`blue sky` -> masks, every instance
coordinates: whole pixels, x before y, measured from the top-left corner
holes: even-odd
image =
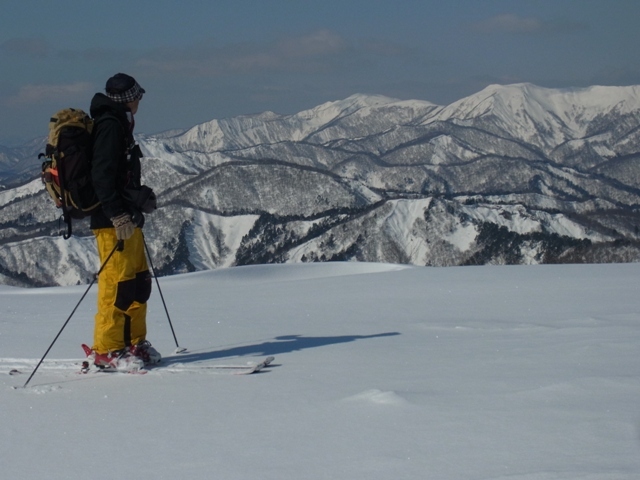
[[[147,91],[136,119],[137,131],[148,133],[192,126],[212,119],[262,112],[292,113],[356,93],[375,93],[403,99],[415,98],[443,105],[481,90],[488,85],[527,82],[554,88],[640,84],[640,1],[634,0],[326,0],[131,0],[127,1],[63,0],[1,0],[3,14],[0,20],[0,144],[11,144],[46,134],[48,117],[58,109],[70,106],[87,108],[94,92],[103,90],[106,79],[118,71],[132,74]]]

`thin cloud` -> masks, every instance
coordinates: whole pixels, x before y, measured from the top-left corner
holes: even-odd
[[[134,50],[128,50],[93,47],[80,50],[63,49],[56,53],[59,58],[65,61],[72,61],[101,62],[114,62],[116,61],[120,63],[134,59],[136,54]]]
[[[620,68],[608,68],[599,71],[590,81],[592,85],[640,85],[640,70],[630,67],[622,67]]]
[[[553,20],[545,20],[535,17],[524,17],[510,13],[505,13],[472,24],[472,30],[479,33],[488,34],[497,33],[520,34],[567,33],[572,33],[587,30],[587,26],[583,24],[565,19]]]
[[[9,106],[21,106],[37,104],[44,102],[65,100],[73,100],[85,95],[93,90],[94,86],[90,83],[84,82],[77,82],[77,83],[62,85],[28,85],[22,86],[16,94],[7,98],[5,104]]]
[[[89,62],[122,61],[129,60],[136,57],[136,52],[132,49],[128,50],[96,47],[83,48],[79,49],[65,48],[58,48],[47,41],[37,38],[13,38],[0,43],[0,52],[15,56],[20,56],[38,60],[47,59],[59,59],[63,61],[85,61]]]
[[[33,38],[14,38],[5,41],[0,44],[0,50],[7,53],[36,58],[45,58],[50,55],[51,49],[48,43],[44,40]]]
[[[380,57],[391,57],[396,58],[400,57],[405,58],[413,58],[420,55],[420,50],[415,47],[409,47],[403,44],[373,37],[370,37],[362,40],[358,44],[358,48],[362,51],[369,54]]]
[[[169,72],[200,76],[219,76],[227,74],[249,74],[270,71],[314,71],[332,68],[332,60],[348,49],[347,43],[341,36],[329,30],[318,30],[305,35],[281,38],[277,41],[264,44],[246,43],[221,46],[209,44],[202,44],[183,49],[167,48],[157,50],[146,55],[137,62],[138,66],[162,72]]]
[[[340,52],[345,49],[346,43],[341,36],[329,30],[321,29],[306,35],[282,39],[278,42],[272,52],[278,56],[284,58],[311,57],[329,55]]]

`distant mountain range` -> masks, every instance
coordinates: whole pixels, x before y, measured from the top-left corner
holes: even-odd
[[[144,181],[158,193],[159,209],[147,218],[146,236],[158,273],[165,274],[259,263],[331,261],[387,262],[436,266],[452,265],[638,261],[640,257],[640,86],[555,90],[525,84],[494,85],[450,105],[440,106],[424,101],[401,101],[381,96],[359,94],[292,115],[280,115],[270,112],[211,121],[186,130],[137,137],[144,153]],[[40,184],[38,156],[43,140],[16,149],[0,148],[0,244],[0,283],[28,286],[65,285],[88,282],[97,269],[96,247],[86,222],[75,222],[76,236],[67,242],[58,236],[58,213]]]

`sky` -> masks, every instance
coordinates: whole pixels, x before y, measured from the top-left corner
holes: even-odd
[[[59,109],[71,106],[87,109],[94,92],[103,91],[107,78],[120,71],[134,76],[147,92],[136,119],[137,132],[150,134],[172,129],[187,128],[210,120],[269,111],[287,115],[357,93],[379,94],[401,99],[417,99],[445,105],[484,89],[487,85],[527,82],[550,88],[640,84],[640,2],[634,0],[335,0],[312,1],[294,0],[113,0],[106,2],[79,0],[0,0],[3,14],[0,20],[0,145],[12,145],[45,135],[50,115]]]

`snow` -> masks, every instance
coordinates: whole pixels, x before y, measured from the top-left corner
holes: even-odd
[[[297,480],[301,479],[389,479],[632,480],[640,470],[640,298],[637,287],[639,264],[560,266],[472,267],[437,268],[355,263],[329,263],[241,267],[159,278],[180,346],[190,349],[179,357],[184,363],[243,363],[275,355],[274,367],[250,376],[153,371],[145,375],[75,374],[38,371],[27,388],[21,388],[29,372],[14,377],[7,374],[12,359],[37,361],[48,347],[87,286],[30,289],[0,287],[0,464],[3,478],[107,479],[128,474],[153,479]],[[91,340],[95,294],[92,289],[53,347],[46,361],[80,357],[80,343]],[[175,344],[156,288],[149,305],[149,340],[172,361]]]
[[[442,238],[454,246],[460,251],[465,251],[471,248],[477,236],[477,231],[475,225],[471,224],[464,225],[458,225],[456,229],[448,235],[444,235]]]
[[[6,205],[13,201],[40,193],[43,189],[43,184],[42,179],[38,178],[19,187],[9,189],[5,191],[0,192],[0,205]]]
[[[627,114],[635,111],[640,100],[640,87],[593,86],[588,88],[550,89],[527,83],[506,85],[490,85],[481,91],[444,107],[435,117],[427,119],[425,124],[436,120],[451,121],[463,125],[471,125],[473,119],[489,114],[493,114],[501,118],[503,128],[518,138],[537,144],[541,142],[556,145],[570,138],[580,138],[585,136],[590,122],[600,115],[609,113],[614,110],[619,114]],[[544,135],[540,135],[540,126],[544,127]]]
[[[190,253],[190,260],[198,270],[211,269],[218,267],[230,267],[236,258],[228,253],[237,251],[241,243],[243,236],[247,235],[257,219],[258,215],[240,215],[232,217],[226,217],[202,212],[195,209],[185,209],[186,213],[193,218],[193,222],[197,228],[192,228],[187,232],[188,244],[192,246]],[[220,239],[216,242],[212,240],[216,232]],[[223,244],[224,251],[220,251],[221,247],[218,243]]]

